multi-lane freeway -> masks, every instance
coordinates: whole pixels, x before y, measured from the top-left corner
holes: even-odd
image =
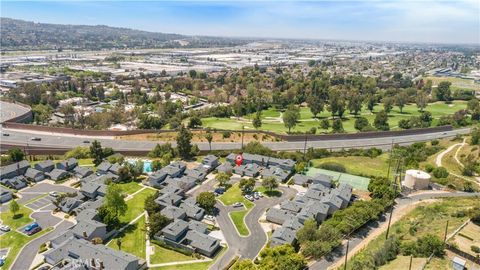
[[[30,149],[47,150],[51,149],[60,150],[67,150],[79,146],[88,146],[94,140],[99,140],[104,147],[110,147],[117,151],[124,152],[148,152],[158,143],[164,143],[160,141],[141,141],[116,139],[108,136],[96,137],[57,133],[42,132],[36,131],[7,129],[2,127],[0,130],[2,134],[0,139],[3,150],[8,146],[19,146],[23,148],[27,151]],[[385,149],[389,149],[392,143],[403,145],[411,144],[411,143],[456,136],[458,134],[465,134],[470,132],[469,128],[423,134],[389,136],[372,138],[315,140],[304,142],[263,142],[262,144],[276,151],[285,151],[302,150],[309,147],[330,149],[365,148],[375,147]],[[212,150],[232,150],[241,148],[241,142],[212,142],[211,146]],[[207,142],[196,143],[200,150],[209,150],[209,146]],[[38,140],[31,140],[34,136]]]

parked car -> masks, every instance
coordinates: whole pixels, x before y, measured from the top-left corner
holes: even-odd
[[[258,195],[258,192],[256,192],[253,194],[253,198],[256,200],[257,200],[261,197]]]
[[[235,207],[243,207],[243,203],[241,202],[236,202],[232,205]]]
[[[42,228],[40,227],[36,227],[26,232],[26,234],[30,236],[31,235],[33,235],[42,230]]]
[[[6,232],[10,231],[10,227],[6,225],[0,225],[0,230]]]
[[[5,257],[1,257],[3,258],[0,258],[0,266],[3,266],[5,262],[6,258]]]
[[[257,192],[258,196],[261,198],[265,197],[264,196],[262,192]]]
[[[254,197],[253,197],[250,195],[246,195],[244,196],[245,198],[246,199],[250,201],[254,201]]]
[[[43,266],[39,268],[37,269],[39,270],[48,270],[51,268],[48,266]]]
[[[304,192],[300,192],[299,191],[298,196],[305,196],[306,193]]]
[[[222,194],[225,192],[225,188],[223,187],[218,187],[220,188],[216,188],[214,191],[215,193]]]
[[[10,134],[8,133],[3,133],[3,136],[10,136]]]
[[[24,230],[26,232],[33,230],[35,228],[39,227],[39,224],[35,222],[33,223],[32,223],[26,226]]]
[[[215,221],[215,218],[213,216],[209,215],[205,215],[204,218],[207,220],[211,221]]]
[[[41,141],[41,138],[37,137],[33,137],[31,138],[30,139],[30,140],[35,141]]]
[[[50,196],[55,198],[59,196],[58,192],[54,191],[53,191],[49,192],[49,194]]]
[[[89,144],[91,142],[88,140],[84,140],[83,143]]]

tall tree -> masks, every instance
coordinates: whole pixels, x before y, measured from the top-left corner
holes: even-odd
[[[191,157],[192,147],[191,141],[192,137],[192,133],[186,128],[182,125],[181,125],[180,129],[178,132],[176,140],[177,142],[177,149],[180,156],[184,159],[188,159]]]
[[[230,180],[230,176],[226,173],[222,172],[219,172],[215,177],[215,178],[219,183],[220,186],[225,186],[228,182]]]
[[[14,147],[14,148],[9,149],[6,154],[12,162],[18,162],[24,159],[25,155],[23,151],[19,148],[18,147]]]
[[[90,154],[93,159],[93,163],[97,166],[101,163],[104,157],[103,150],[100,142],[96,140],[95,140],[91,143],[90,148]]]
[[[287,127],[289,133],[291,130],[291,128],[295,127],[297,123],[300,118],[300,114],[298,108],[292,105],[283,113],[283,120],[285,127]]]
[[[362,108],[362,102],[363,98],[362,97],[358,91],[353,91],[350,95],[348,101],[348,108],[351,114],[352,114],[356,116],[358,115]]]
[[[311,112],[314,116],[316,118],[318,114],[322,112],[324,108],[324,104],[322,99],[319,96],[311,94],[307,99],[307,100],[308,108],[309,106]]]
[[[377,114],[375,118],[374,123],[375,128],[385,131],[389,130],[388,117],[388,115],[385,110],[383,110],[378,113]]]
[[[333,121],[332,128],[334,133],[343,133],[344,131],[342,120],[339,118],[338,118]]]
[[[16,200],[12,200],[10,203],[9,208],[10,212],[11,212],[14,219],[16,218],[16,214],[20,209],[20,207],[17,201]]]
[[[435,92],[437,99],[441,101],[447,101],[451,100],[451,92],[450,85],[451,87],[451,82],[445,81],[443,81],[439,83]]]
[[[209,148],[210,152],[212,150],[211,145],[213,139],[213,135],[211,131],[209,129],[206,131],[205,138],[209,144]]]
[[[256,129],[260,128],[262,125],[261,115],[261,111],[257,111],[254,118],[252,122],[253,127]]]
[[[267,177],[262,180],[262,186],[271,191],[276,188],[278,187],[278,183],[274,177]]]
[[[416,100],[416,104],[420,111],[423,112],[426,107],[427,107],[428,103],[428,95],[423,91],[418,91],[417,93]]]
[[[251,192],[255,186],[255,179],[253,178],[247,178],[249,179],[242,178],[239,183],[239,187],[242,191],[243,194],[247,194]]]
[[[385,112],[388,113],[392,110],[394,103],[395,102],[394,98],[390,97],[384,97],[382,100],[383,105],[384,109]]]
[[[201,192],[196,198],[196,202],[198,203],[200,207],[204,208],[208,213],[212,213],[216,202],[215,196],[213,192]]]
[[[406,92],[402,91],[403,92],[398,93],[395,98],[395,103],[399,108],[400,112],[403,113],[403,109],[404,107],[408,102],[408,98],[409,98]]]
[[[128,207],[125,201],[123,193],[121,188],[116,184],[112,184],[107,187],[107,190],[104,198],[104,202],[103,205],[111,215],[116,217],[123,216],[126,212]]]

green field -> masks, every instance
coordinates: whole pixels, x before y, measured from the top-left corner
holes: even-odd
[[[252,114],[239,119],[235,118],[219,118],[211,117],[202,119],[203,126],[212,128],[221,129],[241,130],[243,126],[247,129],[254,129],[251,123],[251,119],[254,118]],[[325,111],[318,115],[318,119],[314,118],[308,107],[300,107],[300,113],[301,117],[297,126],[291,130],[302,132],[308,131],[313,127],[317,128],[317,133],[327,132],[319,127],[321,119],[328,118],[332,119],[330,113]],[[260,129],[280,133],[286,133],[288,129],[284,126],[283,122],[279,119],[281,113],[275,109],[271,108],[262,112],[262,125]],[[425,110],[431,112],[434,119],[438,119],[442,116],[452,114],[459,110],[466,108],[466,101],[453,101],[450,105],[443,102],[430,103]],[[398,130],[398,122],[403,119],[407,119],[411,117],[420,115],[416,104],[409,104],[404,107],[402,114],[396,105],[389,114],[389,125],[392,130]],[[346,132],[358,132],[354,128],[355,117],[347,112],[344,117],[343,122],[343,127]],[[372,115],[365,107],[361,112],[361,116],[366,117],[372,125],[375,118],[375,113],[383,110],[383,105],[377,104]],[[437,121],[433,121],[434,126]],[[328,132],[333,131],[329,128]]]
[[[249,235],[249,231],[244,222],[244,218],[248,213],[250,209],[255,205],[251,202],[243,197],[238,182],[231,187],[222,195],[217,198],[225,205],[231,205],[237,202],[242,202],[247,210],[234,211],[229,213],[230,218],[237,229],[240,235],[245,236]]]
[[[218,197],[219,200],[225,205],[231,205],[235,203],[236,202],[242,202],[245,206],[248,209],[253,208],[254,204],[243,197],[242,193],[239,187],[238,183],[230,187],[225,193]]]
[[[0,213],[0,219],[2,220],[2,224],[9,226],[13,231],[13,229],[17,229],[30,223],[34,221],[32,220],[29,215],[33,212],[29,208],[20,205],[20,209],[16,214],[14,218],[13,214],[10,211],[10,210]]]
[[[126,201],[126,203],[128,207],[125,215],[119,217],[121,223],[128,223],[132,220],[137,217],[143,212],[144,212],[144,202],[146,197],[150,195],[155,193],[155,191],[151,189],[146,188],[140,192],[135,195],[132,199]]]
[[[150,255],[150,262],[153,264],[167,263],[172,262],[189,261],[194,260],[194,258],[190,256],[185,255],[179,252],[162,247],[154,243],[151,243],[154,249],[154,253]]]
[[[218,251],[214,258],[210,261],[193,263],[185,264],[171,265],[156,267],[149,267],[149,269],[154,270],[207,270],[209,267],[211,265],[226,252],[227,248],[221,246],[221,250]],[[169,255],[170,250],[161,248],[162,254],[167,251],[167,256],[174,256],[170,258],[174,261],[184,261],[193,260],[194,258],[187,256],[182,257],[177,253]],[[164,261],[164,258],[159,259]],[[155,257],[155,254],[151,255]],[[156,250],[157,245],[155,245]]]
[[[324,163],[331,162],[342,164],[346,169],[348,174],[358,175],[381,176],[385,177],[387,173],[388,169],[388,160],[389,154],[385,153],[377,157],[373,158],[361,156],[332,157],[311,160],[312,166],[317,167]]]
[[[127,194],[132,194],[141,189],[143,187],[136,182],[131,181],[133,182],[123,183],[116,184],[121,188],[121,190]]]
[[[234,211],[229,213],[230,217],[238,231],[241,236],[248,236],[250,233],[245,223],[244,222],[244,218],[247,214],[250,211],[248,210],[244,210],[240,211]]]
[[[451,88],[452,89],[454,90],[461,89],[480,90],[480,84],[474,82],[474,80],[460,78],[454,77],[441,77],[429,76],[424,78],[423,77],[424,81],[431,80],[434,87],[438,86],[439,83],[443,81],[448,81],[452,83]]]
[[[145,260],[146,256],[146,242],[145,219],[144,215],[143,217],[133,224],[129,226],[116,237],[109,242],[108,247],[118,250],[117,238],[121,238],[121,250],[125,252],[130,253]]]
[[[333,177],[333,180],[338,180],[340,184],[341,183],[348,184],[352,186],[353,188],[365,191],[368,191],[368,185],[370,181],[370,179],[365,177],[362,177],[345,173],[341,173],[333,171],[316,168],[311,167],[307,172],[306,175],[311,176],[313,176],[317,174],[322,174],[329,175]]]

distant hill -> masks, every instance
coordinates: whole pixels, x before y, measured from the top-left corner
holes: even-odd
[[[150,32],[125,28],[113,27],[102,25],[66,25],[58,24],[38,23],[2,17],[0,20],[1,27],[0,32],[0,44],[2,51],[11,50],[69,49],[84,50],[92,50],[118,48],[160,48],[193,47],[231,46],[248,43],[238,39],[207,37],[195,37],[176,34],[160,33]]]

